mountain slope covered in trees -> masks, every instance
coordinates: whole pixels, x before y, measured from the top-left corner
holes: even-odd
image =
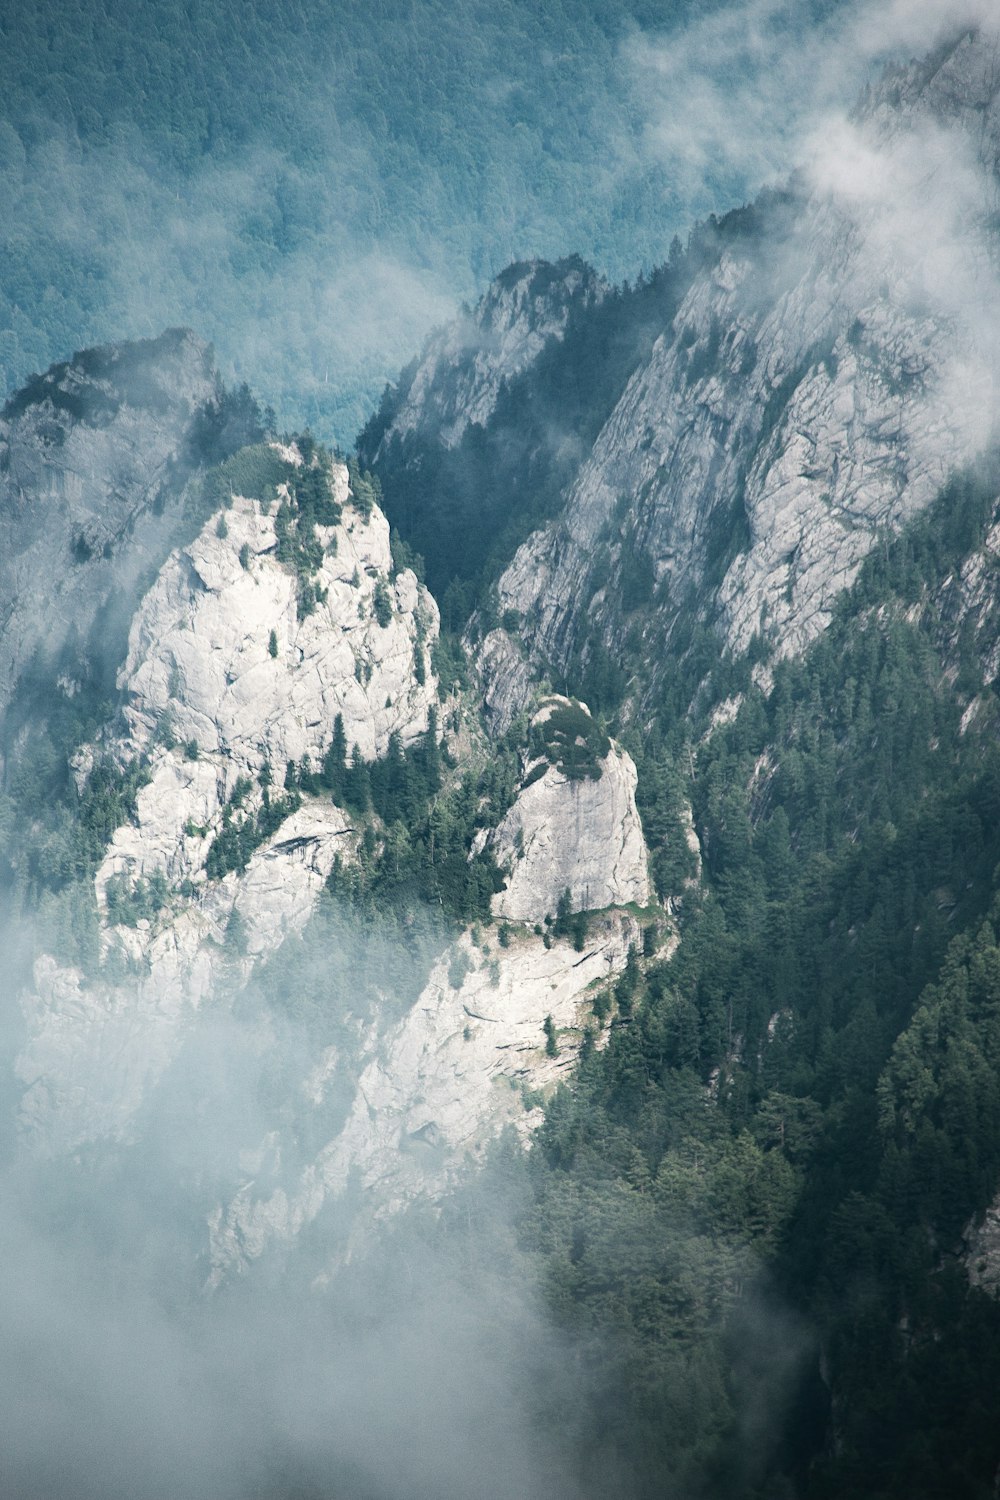
[[[0,828],[5,932],[1,1167],[16,1203],[3,1314],[41,1277],[54,1307],[69,1263],[115,1293],[51,1336],[52,1364],[0,1365],[26,1421],[10,1436],[22,1490],[61,1459],[92,1495],[109,1492],[95,1426],[118,1452],[103,1360],[135,1377],[139,1495],[171,1455],[180,1493],[555,1496],[745,1500],[983,1500],[1000,1475],[1000,1261],[981,1224],[1000,1193],[1000,466],[992,392],[1000,37],[967,28],[869,92],[844,138],[872,181],[808,175],[697,231],[639,285],[613,290],[580,260],[516,262],[405,370],[345,463],[307,436],[280,441],[248,392],[225,395],[204,347],[185,334],[78,355],[11,399],[0,430],[1,517],[13,539],[0,633],[8,664]],[[38,611],[15,596],[48,518],[59,523]],[[170,1357],[150,1361],[144,1340],[150,1309]],[[600,808],[617,810],[609,837],[593,838]],[[74,594],[97,622],[71,630]],[[188,1442],[191,1391],[205,1442]]]
[[[387,376],[461,297],[473,297],[510,259],[582,251],[616,279],[663,259],[671,214],[689,214],[657,152],[647,149],[645,110],[627,48],[637,34],[658,38],[719,8],[687,0],[484,4],[483,0],[329,4],[329,0],[227,6],[214,0],[145,0],[139,7],[98,0],[28,0],[0,14],[0,186],[6,211],[0,245],[0,382],[6,393],[74,348],[188,325],[215,343],[226,378],[248,381],[288,427],[310,424],[325,439],[349,443]],[[817,0],[787,19],[793,33],[837,7]]]

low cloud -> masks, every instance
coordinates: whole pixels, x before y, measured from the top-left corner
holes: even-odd
[[[323,965],[326,935],[313,931],[308,965],[299,953],[293,971],[307,988],[324,982],[325,1012],[290,1015],[278,967],[241,998],[221,992],[187,1020],[174,1065],[147,1092],[121,1143],[95,1142],[66,1156],[48,1154],[10,1131],[20,1101],[12,1066],[22,1041],[17,994],[1,985],[3,1064],[0,1252],[5,1267],[0,1293],[0,1491],[29,1500],[71,1495],[84,1500],[273,1500],[335,1493],[342,1500],[510,1500],[534,1494],[574,1500],[571,1465],[562,1439],[538,1423],[535,1402],[572,1393],[573,1365],[530,1283],[513,1274],[499,1247],[478,1236],[471,1260],[464,1243],[436,1241],[424,1214],[402,1219],[388,1248],[365,1242],[370,1255],[330,1279],[328,1273],[351,1233],[357,1199],[336,1202],[298,1244],[279,1246],[208,1293],[208,1217],[213,1205],[272,1170],[273,1180],[255,1184],[264,1196],[297,1168],[296,1151],[315,1128],[301,1084],[317,1057],[317,1027],[357,1029],[350,1012],[364,983],[394,990],[409,959],[368,938],[345,912],[336,956]],[[77,1080],[74,1099],[52,1100],[53,1110],[79,1108],[85,1091],[114,1088],[111,1075]],[[246,1165],[264,1139],[276,1142],[271,1169]]]
[[[635,33],[624,46],[623,54],[645,122],[645,150],[662,164],[675,193],[692,212],[720,211],[754,195],[766,183],[785,176],[800,164],[818,125],[832,114],[848,114],[865,83],[875,78],[886,63],[919,55],[967,26],[996,23],[991,0],[893,0],[888,6],[861,0],[826,8],[826,14],[814,19],[794,0],[751,0],[745,4],[729,4],[667,35]]]

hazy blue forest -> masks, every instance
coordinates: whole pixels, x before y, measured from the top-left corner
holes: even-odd
[[[999,1493],[1000,1300],[967,1276],[968,1226],[994,1201],[1000,1172],[1000,758],[998,558],[1000,441],[940,483],[923,512],[884,532],[831,607],[828,627],[794,658],[760,630],[739,658],[721,648],[716,595],[749,530],[743,492],[714,518],[702,589],[673,601],[630,528],[636,494],[618,496],[582,575],[585,605],[605,591],[617,556],[621,635],[591,629],[547,686],[580,699],[539,727],[520,714],[468,774],[437,737],[455,689],[475,693],[465,646],[498,624],[524,642],[529,614],[498,608],[497,578],[528,531],[559,514],[578,465],[698,277],[711,277],[732,245],[765,267],[804,199],[799,183],[761,192],[811,90],[854,92],[856,54],[819,78],[808,45],[847,3],[756,4],[742,46],[707,58],[691,36],[725,7],[708,0],[133,0],[0,0],[0,366],[8,390],[75,348],[186,324],[214,343],[229,390],[185,480],[192,528],[235,494],[276,501],[276,561],[296,570],[300,620],[321,602],[317,525],[335,525],[326,443],[350,448],[351,503],[367,518],[378,501],[392,526],[392,575],[413,564],[441,605],[442,635],[413,669],[444,689],[425,732],[370,762],[349,752],[341,715],[325,758],[261,771],[259,811],[238,779],[206,858],[210,881],[238,872],[307,798],[332,799],[358,823],[358,860],[335,864],[310,923],[235,1000],[226,1097],[213,1061],[168,1079],[163,1116],[135,1164],[74,1158],[16,1184],[32,1213],[0,1222],[7,1281],[71,1303],[58,1259],[37,1271],[35,1244],[65,1244],[99,1288],[96,1316],[56,1327],[25,1388],[71,1395],[74,1473],[44,1494],[157,1495],[182,1445],[188,1494],[295,1500],[508,1494],[476,1485],[537,1446],[545,1500],[984,1500]],[[329,998],[348,989],[364,1008],[411,1005],[445,936],[462,927],[506,949],[512,930],[490,914],[503,874],[479,838],[515,801],[526,745],[582,779],[612,736],[631,753],[655,893],[619,974],[593,989],[576,1072],[550,1095],[530,1153],[505,1137],[433,1215],[413,1207],[342,1273],[337,1298],[312,1295],[349,1216],[329,1203],[295,1245],[213,1299],[191,1298],[177,1268],[221,1193],[227,1110],[245,1128],[234,1078],[279,1118],[296,1054],[361,1046]],[[118,949],[100,950],[93,878],[114,831],[133,818],[150,766],[98,756],[82,790],[71,758],[121,704],[114,664],[74,694],[55,693],[57,664],[24,674],[6,719],[0,811],[0,895],[48,922],[59,960],[117,984]],[[515,257],[580,255],[618,285],[600,302],[581,301],[533,367],[504,383],[492,415],[450,447],[425,433],[383,443],[415,367],[379,399],[427,334]],[[128,1279],[130,1256],[141,1268],[139,1336],[107,1341],[116,1403],[87,1402],[69,1350],[87,1346]],[[165,876],[121,877],[103,897],[121,928],[152,922],[170,897]],[[166,1437],[128,1434],[155,1483],[105,1479],[130,1414],[155,1410]],[[832,340],[768,393],[759,451],[779,432],[799,377],[838,358]],[[309,1162],[341,1124],[339,1097],[297,1137],[289,1171]],[[269,403],[311,462],[300,474],[266,445]],[[716,319],[704,344],[685,345],[689,383],[724,368]],[[571,910],[568,889],[548,927],[582,951],[593,913]],[[192,1153],[190,1180],[158,1199],[177,1134]],[[951,581],[983,577],[982,614],[958,617]],[[759,101],[740,136],[721,101],[747,86]],[[146,1357],[148,1290],[162,1295],[161,1349]],[[465,1490],[440,1482],[437,1445],[453,1441]],[[489,1384],[496,1369],[516,1390],[519,1427]],[[392,589],[382,582],[372,612],[387,627]],[[263,1023],[281,1044],[250,1054]],[[711,80],[685,95],[688,62]],[[547,436],[562,425],[577,442],[558,451]],[[798,56],[798,95],[781,68]]]
[[[579,253],[616,281],[662,262],[673,232],[753,191],[756,160],[679,161],[662,151],[648,129],[657,106],[641,48],[720,8],[713,0],[459,0],[343,0],[248,0],[239,6],[210,0],[5,0],[0,9],[0,381],[9,390],[74,349],[183,324],[214,341],[225,375],[248,380],[284,421],[349,445],[384,384],[413,353],[426,333],[514,258]],[[830,0],[780,9],[764,35],[792,46],[811,21],[837,8]],[[723,88],[726,68],[759,69],[766,57],[713,58]],[[780,99],[767,126],[777,131],[789,99]]]

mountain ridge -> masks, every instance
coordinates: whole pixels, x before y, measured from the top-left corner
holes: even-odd
[[[951,50],[886,79],[811,174],[705,227],[666,266],[629,291],[604,287],[577,261],[516,263],[487,297],[427,345],[359,439],[359,461],[329,454],[306,435],[279,440],[236,398],[256,442],[207,450],[163,499],[173,531],[142,532],[150,486],[131,483],[137,522],[114,545],[152,565],[149,586],[124,590],[130,637],[107,650],[116,690],[90,703],[56,654],[45,670],[24,671],[8,712],[1,830],[8,916],[30,935],[10,1002],[22,1025],[7,1060],[22,1129],[14,1160],[97,1178],[136,1160],[192,1223],[182,1269],[223,1306],[240,1283],[254,1290],[290,1275],[312,1298],[346,1287],[370,1257],[374,1275],[418,1298],[416,1266],[429,1243],[473,1288],[530,1286],[573,1379],[544,1388],[531,1367],[522,1376],[538,1414],[534,1431],[572,1435],[557,1483],[579,1495],[982,1495],[999,1473],[1000,1312],[990,1289],[1000,1182],[1000,462],[992,439],[990,210],[1000,160],[1000,68],[988,32],[962,34]],[[60,423],[61,444],[23,428],[40,474],[61,474],[59,454],[91,440],[93,424],[51,396],[94,378],[102,357],[59,366],[4,417],[17,442],[21,422]],[[93,409],[115,437],[135,410],[167,453],[180,452],[199,413],[226,426],[209,367],[180,334],[197,379],[162,433],[143,408]],[[53,572],[55,594],[109,561],[61,547]],[[187,1144],[175,1172],[177,1114],[211,1139]],[[94,506],[114,486],[95,460]],[[60,480],[38,487],[58,513]]]

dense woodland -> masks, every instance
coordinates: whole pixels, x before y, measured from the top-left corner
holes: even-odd
[[[557,685],[595,710],[583,733],[571,711],[531,743],[525,721],[464,772],[431,731],[372,764],[350,756],[337,724],[324,763],[282,766],[235,790],[208,858],[212,877],[239,870],[305,796],[334,798],[361,830],[359,862],[337,867],[306,935],[288,943],[233,1006],[304,1030],[313,1051],[336,1044],[352,1066],[356,1013],[407,1008],[448,935],[469,924],[482,946],[509,940],[488,914],[500,876],[488,855],[467,859],[474,833],[502,817],[532,756],[590,776],[610,734],[620,735],[639,767],[638,801],[659,894],[668,899],[681,941],[664,960],[655,923],[613,987],[596,996],[576,1079],[548,1100],[536,1150],[501,1141],[484,1175],[447,1202],[441,1224],[405,1224],[375,1269],[404,1286],[416,1235],[427,1235],[474,1290],[484,1261],[516,1285],[538,1286],[574,1374],[568,1387],[532,1389],[538,1422],[584,1495],[715,1500],[984,1500],[995,1493],[1000,1453],[1000,1302],[967,1277],[967,1231],[1000,1185],[1000,707],[981,667],[1000,637],[996,614],[956,627],[955,579],[1000,516],[998,455],[953,480],[926,515],[875,548],[825,634],[797,661],[721,659],[710,621],[683,609],[656,650],[656,692],[626,700],[627,684],[649,679],[651,571],[637,555],[622,605],[637,623],[619,660],[588,641]],[[0,14],[0,174],[11,206],[0,241],[0,359],[12,382],[75,344],[134,330],[109,321],[146,299],[158,322],[190,322],[216,336],[225,360],[251,371],[255,339],[236,331],[247,307],[288,286],[266,397],[278,406],[304,387],[314,428],[348,432],[385,372],[360,356],[326,381],[328,304],[315,263],[377,281],[376,256],[418,272],[419,284],[471,290],[511,255],[580,246],[614,274],[665,258],[645,179],[625,171],[587,194],[609,134],[632,140],[637,125],[614,61],[627,25],[663,27],[681,6],[343,5],[334,34],[323,5],[218,6],[145,0],[140,9],[38,1]],[[397,566],[416,565],[441,599],[445,630],[432,662],[446,690],[465,684],[459,633],[475,609],[489,622],[492,580],[524,535],[557,509],[585,451],[704,256],[784,207],[777,196],[702,229],[650,276],[613,291],[502,392],[494,418],[452,450],[387,448],[367,475],[406,379],[363,429],[351,480],[360,506],[384,495]],[[52,691],[60,663],[37,662],[8,715],[0,825],[3,916],[37,916],[47,945],[93,978],[126,979],[121,954],[100,955],[92,878],[113,830],[131,817],[148,767],[99,757],[87,778],[74,777],[71,757],[119,708],[110,657],[73,700]],[[191,525],[234,487],[268,494],[288,472],[259,441],[234,454],[222,428],[204,434],[207,472],[190,481]],[[299,576],[299,611],[315,608],[316,525],[336,519],[327,493],[304,474],[279,521],[280,558]],[[108,887],[109,915],[123,925],[156,918],[179,896],[156,877]],[[345,1092],[294,1139],[301,1164],[329,1138],[350,1096]],[[258,1082],[278,1117],[286,1107],[285,1056],[275,1047]],[[587,919],[561,902],[551,928],[583,945]],[[713,707],[739,695],[738,712],[706,734]],[[321,1220],[301,1255],[329,1254]],[[689,812],[701,845],[700,869],[683,838]],[[9,956],[10,972],[28,972],[31,942]],[[577,443],[544,440],[555,416]],[[753,682],[755,663],[774,671],[767,696]],[[739,541],[721,517],[720,558]],[[225,942],[237,954],[246,938],[234,921]],[[205,247],[225,274],[209,284]]]
[[[654,37],[718,7],[714,0],[558,0],[541,7],[523,0],[391,0],[375,5],[357,0],[253,0],[235,7],[212,0],[25,0],[0,6],[0,385],[10,390],[72,349],[184,325],[215,342],[227,378],[247,379],[285,423],[349,444],[382,386],[428,332],[516,257],[581,252],[615,279],[663,261],[673,229],[746,191],[743,182],[706,183],[699,202],[679,202],[670,173],[645,143],[643,104],[622,46],[638,29]],[[796,10],[795,25],[836,8],[833,0],[817,0]]]

